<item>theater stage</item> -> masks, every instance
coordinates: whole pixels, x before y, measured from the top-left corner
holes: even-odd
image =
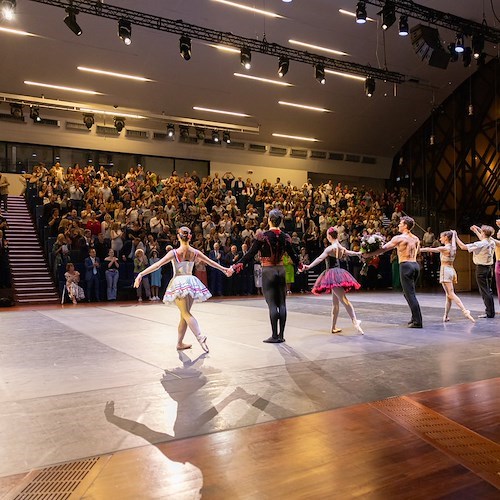
[[[424,329],[408,329],[409,311],[400,292],[358,292],[349,294],[366,335],[357,335],[342,306],[338,324],[343,334],[330,335],[330,297],[294,294],[288,298],[287,344],[272,345],[261,342],[270,335],[267,306],[261,297],[213,298],[192,308],[208,340],[210,354],[204,354],[189,331],[185,338],[194,348],[179,353],[175,350],[178,315],[177,307],[154,303],[108,303],[14,308],[0,312],[1,401],[0,412],[0,496],[25,477],[25,472],[55,464],[196,436],[232,430],[296,416],[332,410],[438,388],[444,388],[500,377],[500,319],[479,319],[472,325],[453,305],[450,323],[442,324],[444,296],[440,291],[419,294],[424,320]],[[485,311],[478,295],[465,293],[460,296],[475,317]],[[186,462],[192,480],[203,485],[204,470]],[[247,484],[241,498],[253,498],[258,486]],[[227,446],[214,454],[231,454]],[[336,428],[323,430],[334,435]],[[170,476],[180,471],[169,468]]]

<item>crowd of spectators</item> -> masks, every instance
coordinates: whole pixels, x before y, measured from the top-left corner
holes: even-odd
[[[108,257],[114,254],[119,260],[120,287],[132,285],[134,260],[138,249],[143,250],[146,258],[161,258],[169,246],[177,246],[176,229],[183,225],[191,227],[193,234],[192,245],[223,265],[230,265],[247,251],[256,235],[267,228],[267,213],[276,206],[284,212],[283,229],[291,235],[293,244],[303,263],[308,263],[321,253],[326,244],[325,231],[334,224],[338,229],[340,242],[348,249],[359,250],[361,235],[377,231],[388,238],[397,233],[397,224],[405,206],[406,192],[402,190],[376,192],[363,186],[355,187],[327,182],[314,187],[310,180],[299,187],[278,178],[273,182],[265,179],[258,183],[249,178],[236,177],[230,172],[200,178],[195,171],[178,175],[175,171],[165,178],[138,166],[125,173],[76,164],[66,169],[57,163],[49,169],[41,163],[26,178],[29,193],[35,193],[36,205],[43,205],[40,225],[46,238],[54,242],[49,250],[55,278],[64,274],[68,261],[81,266],[93,248],[101,264],[100,274],[103,282]],[[257,259],[253,270],[250,265],[245,272],[227,279],[218,271],[206,269],[203,263],[196,264],[195,273],[209,288],[214,295],[246,295],[260,292],[259,263]],[[371,262],[367,273],[360,277],[361,264],[357,258],[344,262],[354,276],[362,280],[366,288],[392,287],[391,258],[382,256]],[[291,272],[288,291],[308,291],[307,276]],[[169,279],[170,267],[165,265],[162,288]]]

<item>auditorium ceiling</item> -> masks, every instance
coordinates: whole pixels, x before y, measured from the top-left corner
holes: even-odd
[[[66,15],[63,9],[27,0],[17,0],[16,19],[10,23],[2,19],[0,26],[24,30],[38,37],[17,36],[0,31],[2,72],[0,92],[84,103],[95,109],[107,106],[139,110],[143,113],[231,123],[260,128],[259,135],[232,132],[232,141],[253,142],[379,156],[391,157],[422,124],[429,115],[434,103],[439,104],[478,68],[475,61],[466,69],[461,60],[449,64],[446,70],[430,66],[415,54],[410,38],[398,36],[398,22],[385,32],[380,29],[377,12],[381,9],[369,4],[365,5],[368,16],[376,21],[356,25],[354,18],[338,12],[343,9],[354,12],[356,0],[234,0],[241,4],[277,13],[283,17],[273,18],[239,9],[216,0],[109,0],[104,3],[258,40],[265,38],[267,42],[376,68],[384,68],[404,75],[406,82],[399,84],[377,80],[373,97],[365,97],[364,82],[326,73],[326,85],[316,82],[313,65],[292,61],[282,81],[292,84],[285,87],[234,76],[239,73],[277,80],[278,58],[260,53],[252,53],[252,68],[246,71],[241,65],[239,53],[223,52],[192,36],[192,57],[188,62],[179,56],[179,35],[132,25],[132,42],[128,47],[117,37],[117,21],[82,13],[78,14],[77,21],[84,33],[76,37],[63,22]],[[484,10],[488,26],[498,25],[489,0],[419,0],[419,4],[481,22]],[[153,80],[144,82],[118,78],[79,70],[78,66],[140,76]],[[26,81],[93,90],[100,94],[90,96],[67,91],[28,85]],[[348,55],[335,55],[291,44],[289,39],[342,51]],[[444,47],[455,40],[455,33],[444,28],[438,28]],[[320,112],[279,104],[280,101],[323,108],[329,112]],[[128,118],[127,125],[158,130],[162,127]],[[233,116],[192,109],[196,107],[236,112],[250,116]],[[272,133],[318,139],[314,142],[273,136]],[[497,53],[496,45],[486,43],[487,60]],[[410,28],[421,22],[410,17]],[[41,114],[48,116],[53,112],[41,109]],[[499,16],[500,6],[496,0],[497,12]]]

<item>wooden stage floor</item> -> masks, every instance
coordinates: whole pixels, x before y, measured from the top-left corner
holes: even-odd
[[[197,345],[181,354],[175,351],[177,309],[159,304],[105,304],[11,309],[0,312],[0,433],[0,498],[169,499],[228,499],[421,498],[500,499],[500,330],[498,317],[470,323],[455,310],[450,323],[442,324],[442,293],[420,294],[425,329],[406,329],[408,310],[401,295],[395,292],[351,294],[366,335],[356,335],[343,310],[340,314],[341,335],[329,335],[329,297],[293,296],[288,299],[287,344],[269,345],[260,342],[269,335],[267,308],[261,298],[218,299],[195,305],[194,312],[209,340],[211,354],[203,354]],[[475,294],[463,294],[464,303],[478,316],[483,305]]]

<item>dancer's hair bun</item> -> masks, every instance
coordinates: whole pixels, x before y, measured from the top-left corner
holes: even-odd
[[[179,238],[183,241],[188,241],[191,235],[191,230],[187,227],[184,226],[179,228],[178,233]]]

